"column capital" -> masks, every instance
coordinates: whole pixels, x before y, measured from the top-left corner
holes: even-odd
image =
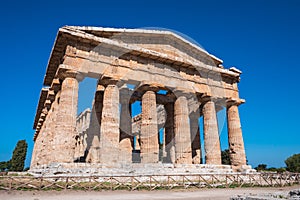
[[[82,81],[84,79],[84,75],[82,73],[75,70],[70,69],[66,69],[60,68],[57,73],[57,77],[62,80],[66,79],[67,78],[73,78],[79,80],[77,81]]]
[[[49,111],[51,107],[52,103],[49,99],[47,99],[44,104],[44,105],[47,109]]]
[[[200,97],[198,99],[201,104],[206,104],[204,103],[211,102],[209,101],[216,103],[214,104],[220,106],[224,107],[222,106],[226,107],[227,103],[227,100],[224,98],[218,97],[207,95],[203,94],[205,95],[203,95]]]
[[[155,92],[155,93],[159,91],[160,89],[158,85],[152,84],[144,84],[137,90],[141,90],[142,92],[151,91]]]
[[[176,88],[172,88],[172,92],[177,96],[183,96],[190,97],[192,94],[195,95],[195,92],[191,89],[184,88],[180,87],[174,87]]]
[[[179,89],[175,89],[172,91],[174,95],[178,98],[178,97],[182,96],[189,97],[187,96],[191,93],[190,92],[185,90]]]
[[[107,87],[109,85],[117,85],[117,84],[120,80],[110,77],[102,77],[100,80],[99,78],[98,85],[103,85],[101,86]]]
[[[51,84],[50,90],[52,90],[56,93],[60,90],[61,86],[60,83],[59,78],[54,78]]]
[[[226,102],[227,107],[233,106],[234,105],[238,106],[244,103],[245,103],[245,99],[236,99],[230,98],[232,99],[227,99]]]
[[[124,85],[120,88],[120,102],[123,104],[130,104],[130,101],[133,94],[133,90],[132,90]]]
[[[97,86],[96,91],[104,91],[105,89],[106,88],[102,85],[98,83]]]
[[[217,100],[217,98],[210,95],[204,94],[199,98],[200,103],[203,104],[204,104],[210,101],[216,102]]]
[[[47,99],[51,101],[52,103],[55,99],[55,91],[51,89],[49,89],[48,92]]]

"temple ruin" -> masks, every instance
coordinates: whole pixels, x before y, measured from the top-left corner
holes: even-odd
[[[222,64],[222,60],[210,54],[195,43],[184,37],[171,31],[161,30],[105,28],[97,27],[82,27],[66,26],[59,29],[51,54],[44,79],[44,87],[41,91],[34,122],[34,149],[32,154],[31,169],[39,169],[54,163],[64,164],[68,166],[86,167],[91,166],[120,168],[124,167],[145,166],[173,166],[177,167],[198,166],[221,166],[221,152],[217,112],[225,109],[228,129],[228,137],[231,165],[225,169],[238,170],[247,169],[246,158],[238,108],[245,101],[239,97],[238,84],[240,80],[241,71],[233,67],[225,69]],[[89,108],[79,114],[77,113],[79,84],[86,77],[97,79],[97,84],[94,99]],[[141,114],[132,117],[132,109],[131,105],[137,101],[141,102]],[[199,117],[203,117],[203,124],[199,123]]]

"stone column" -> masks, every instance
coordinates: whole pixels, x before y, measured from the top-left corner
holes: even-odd
[[[32,162],[32,166],[38,166],[44,163],[44,160],[41,154],[43,150],[43,140],[42,140],[43,138],[42,133],[44,133],[40,131],[38,134],[37,138],[36,136],[34,151],[35,151],[35,157],[34,157]]]
[[[120,123],[120,161],[123,163],[131,163],[132,161],[133,140],[132,131],[132,125],[131,120],[132,122],[131,111],[131,105],[129,102],[131,97],[131,93],[129,89],[127,88],[121,88],[120,93],[121,112]]]
[[[38,164],[38,160],[39,156],[38,155],[40,151],[41,147],[40,148],[41,144],[40,142],[41,135],[40,137],[39,133],[36,132],[36,134],[38,134],[34,141],[34,143],[32,155],[30,167],[31,169],[36,167]]]
[[[164,106],[166,111],[167,116],[165,124],[165,145],[166,153],[167,153],[165,162],[170,163],[175,163],[175,143],[174,124],[174,103],[168,103]]]
[[[215,107],[215,103],[211,100],[208,100],[208,101],[204,103],[202,111],[203,112],[204,130],[204,138],[205,152],[205,156],[206,164],[212,164],[221,165],[221,155],[220,142],[218,130],[218,125]]]
[[[105,88],[101,85],[97,85],[97,90],[95,94],[93,105],[91,113],[90,123],[87,135],[87,140],[86,138],[87,144],[87,152],[86,162],[93,163],[99,163],[100,161],[100,134],[101,120],[103,105],[103,100],[104,92]]]
[[[76,134],[77,136],[76,129],[76,121],[78,101],[78,90],[79,82],[78,78],[82,79],[82,77],[79,77],[79,74],[73,71],[68,71],[63,74],[60,74],[63,79],[62,83],[58,109],[57,112],[57,116],[55,137],[53,146],[54,150],[52,156],[55,157],[55,162],[61,162],[70,163],[74,161],[74,153],[76,140],[75,139]]]
[[[118,163],[119,159],[119,135],[120,137],[119,130],[120,119],[119,110],[119,91],[118,86],[111,82],[106,87],[104,92],[103,103],[101,122],[100,135],[100,162],[104,164],[112,166]]]
[[[88,131],[90,127],[91,117],[91,110],[88,110],[86,113],[85,128],[83,134],[83,151],[82,153],[85,160],[88,152],[88,146],[87,139]]]
[[[192,164],[191,140],[190,128],[189,119],[188,102],[186,97],[184,96],[179,96],[176,100],[174,106],[174,118],[175,146],[175,163],[180,164]]]
[[[51,111],[51,117],[52,119],[50,123],[49,124],[50,128],[49,126],[50,131],[48,134],[50,135],[50,139],[48,143],[48,147],[47,150],[50,156],[48,158],[48,163],[56,162],[56,159],[52,152],[56,151],[55,150],[55,146],[56,132],[56,128],[57,114],[59,111],[59,104],[58,100],[60,95],[60,92],[58,92],[55,97],[55,99],[53,103],[52,104],[51,108],[48,113],[49,115]]]
[[[227,105],[227,117],[228,131],[229,151],[231,163],[231,165],[235,167],[239,167],[243,165],[246,165],[246,159],[244,145],[241,127],[240,119],[238,109],[238,105],[236,104],[231,104]]]
[[[48,164],[49,160],[51,160],[51,155],[49,150],[48,152],[49,143],[49,139],[50,131],[49,126],[51,122],[51,112],[48,112],[48,109],[44,108],[46,109],[43,109],[43,112],[41,115],[45,115],[43,113],[47,113],[43,119],[42,118],[43,122],[40,121],[42,119],[40,118],[38,125],[39,124],[40,124],[40,128],[38,134],[38,135],[35,141],[35,153],[32,155],[35,155],[35,158],[32,163],[33,165],[37,165]]]
[[[200,136],[199,121],[198,122],[200,115],[199,110],[195,111],[197,112],[192,112],[190,115],[190,125],[191,131],[192,149],[192,163],[195,164],[200,164],[202,163],[201,148]]]
[[[146,91],[142,97],[142,118],[141,131],[140,138],[141,144],[140,148],[141,162],[144,163],[157,163],[159,160],[159,151],[158,130],[157,120],[156,99],[156,95],[154,91]]]

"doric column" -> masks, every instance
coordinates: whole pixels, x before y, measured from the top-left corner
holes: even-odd
[[[34,145],[32,155],[30,167],[31,169],[39,165],[40,164],[42,164],[39,161],[41,158],[40,154],[42,149],[42,137],[39,131],[36,131],[35,133],[36,135],[34,141]]]
[[[54,145],[56,134],[56,128],[57,114],[59,111],[59,104],[58,100],[60,95],[58,93],[55,97],[55,99],[52,104],[51,108],[48,112],[48,115],[46,115],[52,117],[48,119],[51,121],[48,123],[49,129],[48,133],[49,137],[47,150],[49,155],[48,158],[48,163],[56,162],[56,159],[52,152],[54,151]]]
[[[34,145],[34,151],[32,155],[31,167],[34,166],[40,165],[40,164],[44,163],[44,159],[42,155],[43,151],[44,151],[43,146],[43,138],[44,130],[45,126],[39,122],[36,128],[35,138]],[[48,109],[46,108],[45,107],[42,111],[41,115],[40,117],[45,120],[47,120],[46,119],[48,115]]]
[[[244,165],[246,165],[246,158],[243,139],[240,120],[238,109],[238,105],[235,103],[229,103],[227,106],[227,118],[228,132],[229,150],[231,165],[234,166],[238,167]]]
[[[46,140],[48,140],[48,134],[44,131],[46,131],[47,124],[49,120],[48,110],[45,108],[44,108],[41,115],[44,115],[43,120],[44,120],[43,123],[39,120],[38,126],[36,132],[37,136],[35,139],[34,146],[34,150],[32,154],[32,157],[31,166],[35,166],[43,164],[47,164],[48,159],[47,150],[47,144]],[[46,114],[46,115],[44,114],[45,112]]]
[[[37,141],[37,137],[34,141],[33,149],[31,158],[30,169],[34,168],[34,166],[35,168],[37,163],[36,162],[37,156],[38,144],[36,143]]]
[[[175,163],[180,164],[192,164],[191,142],[191,138],[189,120],[188,102],[186,97],[184,96],[179,96],[176,100],[174,104],[174,121],[175,143]]]
[[[120,121],[119,108],[119,91],[118,87],[114,82],[110,82],[106,87],[104,91],[103,104],[101,121],[100,136],[100,162],[104,164],[111,165],[118,163],[119,157],[119,125]]]
[[[202,163],[201,148],[200,136],[199,121],[198,122],[200,115],[199,110],[195,111],[197,112],[192,112],[190,115],[190,127],[191,131],[192,149],[192,163],[194,164],[198,164]]]
[[[105,88],[101,85],[98,85],[97,88],[94,99],[91,113],[90,124],[87,135],[87,140],[86,138],[87,144],[87,153],[86,162],[93,163],[99,163],[100,161],[100,133],[101,121],[103,105],[103,100],[104,92]]]
[[[156,99],[156,95],[154,91],[148,90],[150,91],[146,91],[142,97],[142,122],[141,126],[140,143],[140,148],[141,162],[144,163],[157,163],[159,160],[159,151],[158,130],[157,120]]]
[[[88,152],[87,148],[88,149],[87,137],[88,135],[88,129],[90,128],[91,118],[91,110],[89,110],[86,112],[85,119],[86,119],[85,122],[85,126],[84,131],[82,137],[83,137],[83,141],[82,145],[83,147],[83,151],[82,153],[85,160]]]
[[[218,125],[215,107],[215,103],[211,100],[208,100],[208,101],[204,103],[202,113],[203,111],[204,131],[204,138],[205,152],[205,156],[206,164],[213,164],[220,165],[221,163],[221,157],[220,142],[218,130]]]
[[[121,114],[120,121],[120,145],[119,143],[120,151],[120,162],[125,163],[131,163],[132,161],[133,140],[132,132],[132,128],[131,105],[129,102],[131,97],[131,92],[128,88],[124,87],[122,87],[120,91]]]
[[[55,157],[55,162],[64,162],[69,163],[74,161],[74,153],[76,140],[75,139],[76,134],[77,136],[76,129],[76,121],[78,101],[78,89],[79,84],[78,80],[83,78],[77,73],[73,71],[68,71],[60,75],[63,80],[62,82],[58,108],[57,112],[56,121],[56,130],[54,139],[53,144],[53,152],[52,156]]]
[[[168,103],[163,107],[165,107],[167,118],[166,117],[165,128],[165,147],[166,153],[167,153],[165,162],[170,163],[175,163],[175,143],[174,124],[174,103]]]

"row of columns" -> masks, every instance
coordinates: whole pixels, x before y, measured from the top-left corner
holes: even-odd
[[[132,139],[127,133],[131,133],[131,122],[130,109],[128,105],[129,99],[121,99],[121,114],[119,108],[120,96],[120,92],[116,82],[110,81],[105,85],[100,115],[100,129],[98,158],[100,163],[109,163],[107,164],[119,163],[121,159],[126,162],[131,161]],[[169,103],[165,105],[167,116],[165,130],[165,139],[167,155],[167,161],[173,163],[185,164],[200,163],[201,157],[200,136],[198,118],[200,118],[193,114],[190,120],[189,115],[188,101],[186,96],[183,94],[178,96],[174,103]],[[59,105],[56,116],[55,136],[52,145],[52,152],[55,156],[55,162],[73,162],[74,156],[76,129],[76,121],[78,98],[78,82],[80,79],[76,73],[66,73],[62,81]],[[142,120],[140,138],[140,154],[142,163],[157,163],[159,159],[159,151],[157,118],[156,105],[156,91],[150,88],[142,95]],[[204,119],[204,142],[205,148],[206,164],[221,164],[221,153],[215,104],[212,100],[208,100],[202,104],[202,111]],[[231,103],[227,109],[229,148],[232,165],[240,166],[246,164],[246,160],[239,116],[237,104]],[[123,126],[120,132],[120,123]]]

